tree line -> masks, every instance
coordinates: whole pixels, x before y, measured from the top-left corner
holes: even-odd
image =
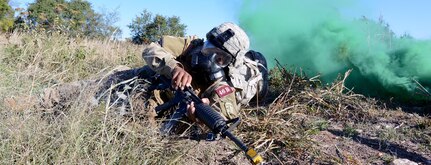
[[[0,31],[5,32],[28,32],[61,33],[76,37],[84,36],[90,38],[105,38],[118,39],[122,33],[121,29],[114,24],[120,19],[116,11],[108,11],[100,13],[94,10],[91,3],[85,0],[36,0],[32,3],[29,3],[27,9],[17,8],[13,9],[10,5],[10,0],[0,0]],[[163,35],[185,36],[186,25],[182,24],[179,17],[175,16],[169,17],[157,14],[155,15],[143,9],[131,22],[128,26],[131,32],[131,36],[127,39],[136,44],[142,44],[155,41]]]

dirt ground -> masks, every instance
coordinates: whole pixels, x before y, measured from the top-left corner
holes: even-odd
[[[424,130],[423,122],[430,122],[429,116],[421,116],[414,113],[404,112],[400,110],[390,110],[383,113],[373,121],[361,123],[354,123],[349,132],[344,123],[338,122],[329,123],[328,127],[324,130],[319,131],[313,135],[309,136],[309,143],[312,144],[310,149],[301,155],[307,155],[302,159],[297,157],[283,156],[285,153],[273,156],[274,152],[261,152],[267,164],[390,164],[399,159],[407,159],[418,164],[431,164],[430,141],[423,141],[426,136],[431,137],[431,130]],[[185,155],[185,162],[193,164],[247,164],[248,160],[240,150],[228,139],[223,139],[215,142],[204,141],[184,140],[180,143],[190,143],[191,148]]]

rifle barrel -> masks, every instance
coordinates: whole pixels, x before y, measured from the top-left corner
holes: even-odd
[[[247,152],[248,148],[244,143],[235,136],[229,131],[225,131],[222,135],[226,136],[227,137],[233,141],[236,145],[244,151]]]

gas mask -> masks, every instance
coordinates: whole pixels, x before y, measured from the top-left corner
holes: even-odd
[[[214,81],[220,78],[224,78],[225,74],[223,68],[224,68],[230,64],[233,60],[233,56],[227,52],[215,46],[210,42],[206,41],[204,44],[202,49],[200,53],[194,54],[192,58],[192,67],[197,70],[198,70],[203,74],[205,74],[201,76],[209,76],[207,77],[210,81]]]

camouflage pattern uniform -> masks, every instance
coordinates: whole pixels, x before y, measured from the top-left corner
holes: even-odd
[[[128,94],[131,85],[135,85],[146,84],[138,80],[149,76],[148,73],[154,74],[157,73],[172,79],[172,71],[176,66],[180,66],[192,76],[192,86],[199,97],[210,99],[210,105],[228,119],[239,117],[239,109],[241,104],[246,105],[255,96],[257,92],[261,92],[266,80],[261,72],[266,70],[266,61],[263,66],[259,59],[264,58],[263,56],[255,56],[260,58],[250,58],[249,43],[248,37],[240,27],[232,23],[224,23],[207,33],[207,38],[206,45],[210,40],[214,45],[217,41],[211,41],[215,37],[222,36],[231,30],[234,30],[234,37],[230,36],[227,40],[222,43],[219,42],[217,47],[222,47],[236,59],[222,71],[230,70],[224,77],[209,78],[213,80],[208,80],[209,76],[200,69],[192,69],[191,65],[192,57],[198,55],[203,55],[201,50],[208,50],[202,39],[196,39],[196,37],[189,37],[183,38],[179,37],[163,36],[159,43],[152,43],[146,46],[142,54],[142,56],[147,65],[140,68],[131,69],[127,68],[118,70],[110,73],[100,79],[88,81],[83,81],[59,86],[45,90],[41,105],[46,108],[69,106],[62,103],[73,97],[72,95],[79,95],[84,87],[88,86],[95,89],[95,95],[90,96],[91,99],[85,99],[97,104],[103,97],[107,97],[106,93],[110,94],[108,98],[112,97],[111,93],[119,95],[113,98],[125,98],[123,94]],[[165,92],[155,91],[147,95],[152,95],[156,98],[148,101],[159,105],[168,100],[171,92]],[[156,106],[154,105],[142,107],[146,109]],[[123,101],[127,104],[127,100]]]
[[[172,78],[171,72],[176,65],[182,66],[188,72],[193,76],[192,86],[197,94],[202,98],[208,98],[212,107],[222,113],[228,119],[239,117],[239,105],[237,105],[235,95],[235,89],[229,86],[227,82],[219,80],[212,83],[207,82],[196,72],[190,69],[188,58],[193,53],[199,53],[202,46],[198,46],[188,51],[188,55],[174,55],[170,49],[165,49],[155,42],[146,47],[143,53],[143,57],[148,65],[140,68],[130,68],[123,66],[115,69],[101,78],[90,80],[83,80],[75,82],[63,84],[45,89],[41,97],[40,106],[49,109],[62,110],[72,104],[76,98],[80,97],[81,99],[86,101],[93,106],[96,106],[99,102],[107,97],[107,93],[114,93],[110,96],[112,100],[119,97],[113,95],[125,93],[122,88],[126,85],[134,86],[129,83],[121,85],[115,88],[111,88],[121,83],[136,78],[144,78],[150,76],[155,72],[162,75]],[[154,97],[149,98],[147,108],[152,109],[156,106],[168,101],[170,91],[156,91],[151,92]],[[127,98],[120,102],[123,105],[128,104]],[[191,42],[185,42],[189,47]],[[84,90],[86,94],[82,97]],[[178,44],[181,47],[185,45]],[[197,43],[200,40],[196,39]]]
[[[150,68],[156,72],[169,78],[172,78],[172,72],[175,67],[179,66],[185,69],[192,76],[193,80],[191,84],[201,98],[208,98],[212,107],[220,112],[225,118],[230,119],[235,118],[239,116],[239,105],[237,105],[235,94],[235,89],[228,84],[227,82],[220,79],[213,82],[208,82],[200,72],[191,69],[191,58],[194,53],[199,53],[202,48],[203,41],[201,39],[197,39],[193,37],[180,38],[178,37],[164,36],[161,40],[160,44],[156,43],[152,43],[145,48],[142,57]],[[168,43],[167,40],[171,40]]]

